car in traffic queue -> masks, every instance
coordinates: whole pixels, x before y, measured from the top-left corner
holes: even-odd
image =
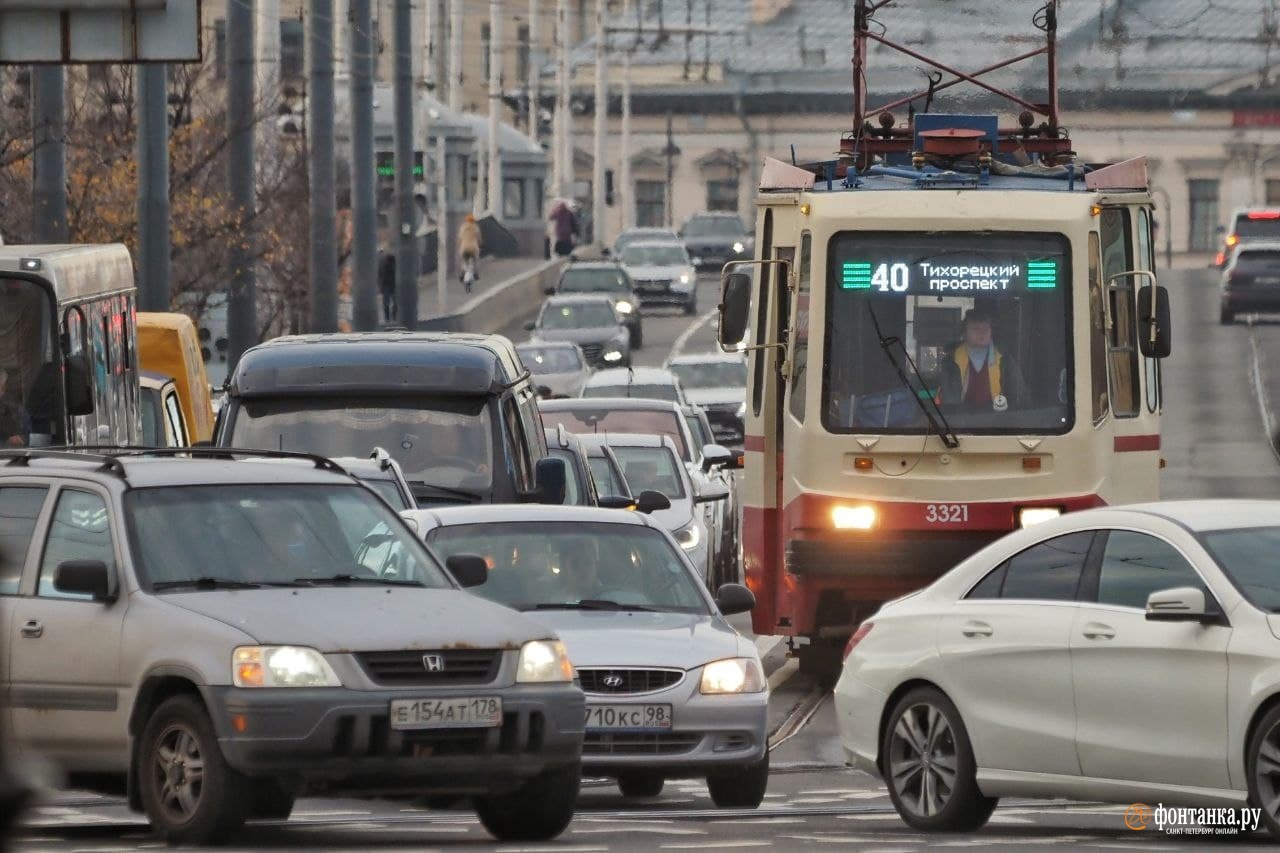
[[[697,273],[681,241],[676,240],[664,242],[650,241],[628,243],[618,257],[634,284],[643,305],[664,305],[680,307],[686,315],[697,314]]]
[[[747,588],[731,583],[708,593],[687,556],[666,534],[657,515],[584,508],[491,506],[411,512],[429,547],[443,559],[461,553],[480,553],[490,566],[487,582],[474,588],[476,594],[535,616],[562,637],[586,695],[583,774],[615,778],[624,796],[659,796],[667,778],[704,777],[717,807],[754,809],[763,801],[769,778],[767,731],[768,688],[755,645],[734,630],[724,617],[751,609],[755,600]]]
[[[579,293],[600,293],[608,295],[613,301],[615,310],[627,328],[630,336],[630,348],[637,351],[643,347],[643,322],[640,299],[629,276],[618,262],[610,259],[590,261],[571,259],[570,263],[563,269],[556,285],[547,289],[547,296]]]
[[[536,406],[536,390],[511,341],[499,335],[388,331],[382,332],[284,336],[248,349],[237,362],[219,418],[215,444],[221,447],[295,451],[342,457],[364,455],[372,445],[387,448],[400,464],[419,504],[539,501],[558,504],[563,500],[564,462],[549,458]]]
[[[611,257],[618,258],[629,244],[639,242],[680,242],[680,237],[675,230],[663,227],[639,226],[625,229],[616,237],[610,251]]]
[[[701,407],[705,411],[713,429],[717,442],[726,445],[740,445],[744,442],[745,431],[747,364],[742,355],[731,353],[701,353],[672,356],[663,365],[680,380],[686,400]]]
[[[550,296],[543,303],[536,319],[525,324],[524,328],[531,333],[530,343],[541,344],[547,342],[571,342],[580,347],[588,363],[594,368],[625,366],[631,364],[630,334],[614,307],[613,301],[609,296],[593,294]]]
[[[192,444],[193,440],[189,433],[179,396],[178,387],[172,377],[146,370],[138,370],[140,412],[142,421],[142,446],[157,447],[180,447]]]
[[[137,356],[139,369],[165,375],[174,381],[189,444],[211,441],[214,432],[215,416],[209,379],[205,367],[206,362],[195,325],[187,315],[176,312],[140,312],[136,313],[137,335]]]
[[[579,436],[583,446],[603,444],[609,446],[619,463],[628,491],[633,495],[643,496],[647,492],[655,492],[667,498],[668,506],[649,512],[658,524],[668,531],[688,556],[709,589],[717,589],[720,577],[718,573],[720,532],[716,525],[719,516],[703,512],[702,507],[709,503],[726,501],[729,491],[721,484],[696,482],[681,462],[670,438],[660,436],[618,433]]]
[[[926,588],[885,605],[854,632],[834,694],[841,742],[850,763],[884,778],[895,806],[906,824],[925,831],[966,831],[982,827],[1000,797],[1067,798],[1086,801],[1159,803],[1195,807],[1259,807],[1264,828],[1280,837],[1280,573],[1274,557],[1280,550],[1280,501],[1212,500],[1140,504],[1072,513],[1008,535],[979,551]]]
[[[38,757],[75,787],[127,792],[129,807],[145,813],[157,835],[171,843],[203,844],[227,839],[248,819],[286,819],[297,797],[321,792],[361,796],[454,794],[472,797],[483,826],[503,840],[546,840],[559,834],[572,818],[578,790],[584,701],[562,643],[541,623],[462,591],[486,578],[478,557],[454,556],[441,565],[390,507],[325,457],[199,447],[161,450],[123,448],[106,453],[41,450],[0,450],[0,506],[6,549],[0,560],[0,622],[11,632],[5,681],[11,738],[25,756]],[[392,540],[399,553],[398,572],[390,577],[361,562],[369,536]]]
[[[671,372],[660,368],[646,367],[627,367],[602,370],[595,373],[585,382],[579,396],[585,398],[601,397],[618,398],[635,398],[661,400],[683,405],[687,402],[680,382]]]
[[[728,451],[727,461],[707,465],[705,455],[701,472],[707,481],[725,489],[727,496],[725,500],[708,503],[705,508],[709,529],[717,536],[713,577],[715,584],[740,581],[741,539],[739,490],[734,471],[742,469],[744,454]],[[705,447],[716,445],[706,413],[699,406],[687,405],[681,408],[696,444]]]
[[[560,342],[545,341],[545,342],[516,344],[516,350],[542,397],[578,397],[582,387],[592,371],[581,348],[577,344],[565,341]]]
[[[1234,323],[1238,315],[1248,313],[1280,313],[1280,239],[1272,242],[1252,242],[1239,246],[1233,250],[1221,278],[1220,323],[1226,326]]]
[[[753,257],[755,241],[754,236],[745,226],[736,212],[722,212],[706,211],[690,217],[679,234],[695,267],[699,269],[713,269],[718,272],[725,264],[735,260],[747,261]]]
[[[564,504],[572,506],[600,506],[600,497],[585,451],[576,435],[559,426],[555,428],[546,428],[545,433],[550,455],[564,460],[568,471]]]
[[[1280,242],[1280,208],[1271,207],[1237,209],[1231,214],[1230,225],[1223,239],[1223,244],[1215,258],[1215,264],[1220,268],[1224,267],[1232,257],[1234,250],[1258,242]]]

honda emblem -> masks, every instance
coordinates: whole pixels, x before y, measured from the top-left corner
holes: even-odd
[[[428,673],[439,673],[443,672],[445,668],[445,664],[443,656],[439,654],[424,654],[422,658],[423,664]]]

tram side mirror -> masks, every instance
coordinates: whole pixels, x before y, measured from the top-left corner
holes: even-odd
[[[566,496],[568,473],[566,463],[562,458],[545,457],[537,461],[535,469],[536,487],[534,493],[534,500],[538,503],[554,505],[563,504]]]
[[[1171,311],[1167,289],[1161,286],[1151,285],[1140,289],[1137,294],[1137,310],[1139,329],[1139,347],[1143,355],[1148,358],[1163,359],[1171,354]]]
[[[91,414],[95,410],[89,369],[86,358],[82,353],[65,357],[65,389],[68,414],[76,416]]]
[[[735,271],[725,273],[722,279],[722,294],[718,332],[718,341],[723,349],[734,349],[745,337],[749,318],[752,278],[748,272]]]

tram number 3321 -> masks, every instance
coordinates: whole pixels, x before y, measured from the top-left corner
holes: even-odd
[[[925,522],[933,524],[956,524],[968,522],[969,518],[969,507],[965,504],[927,504],[925,508]]]

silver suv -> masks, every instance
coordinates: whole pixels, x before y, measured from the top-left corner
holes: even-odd
[[[42,755],[76,786],[116,791],[124,782],[132,808],[144,811],[159,834],[172,843],[220,841],[251,818],[286,818],[297,796],[313,792],[470,795],[486,828],[501,840],[544,840],[560,834],[572,817],[578,791],[585,702],[564,648],[553,633],[520,614],[461,591],[484,580],[488,569],[479,557],[451,558],[443,569],[391,508],[326,458],[295,455],[296,464],[267,464],[252,457],[285,455],[186,447],[172,451],[117,450],[101,454],[43,450],[0,451],[0,625],[5,626],[12,733],[22,753]]]

